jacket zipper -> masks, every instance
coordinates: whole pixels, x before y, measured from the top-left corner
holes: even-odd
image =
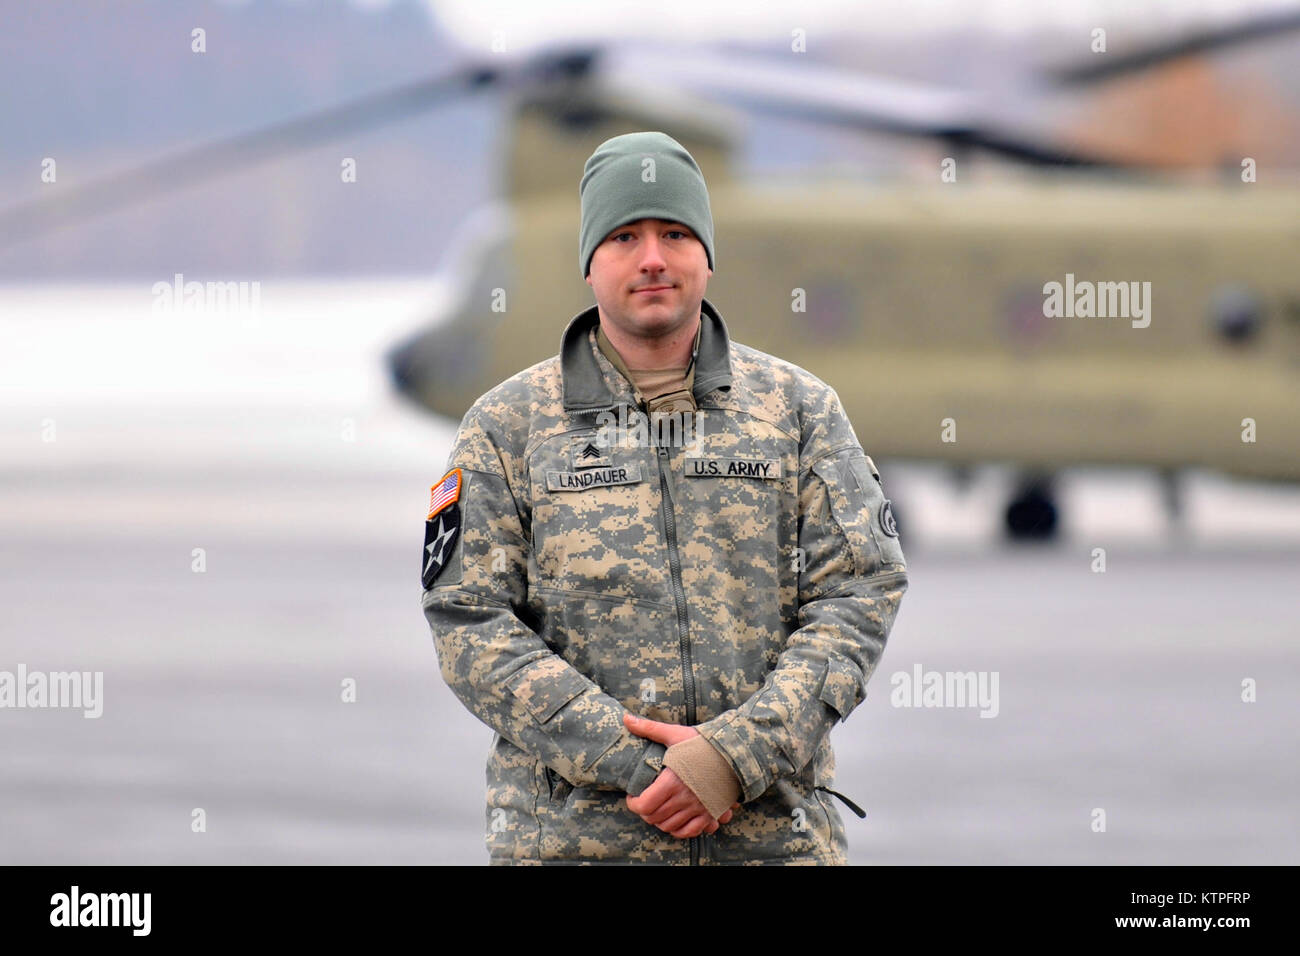
[[[661,509],[664,521],[674,599],[676,603],[680,651],[683,670],[686,713],[686,725],[693,726],[696,722],[695,685],[692,668],[688,618],[675,530],[675,520],[666,471],[669,467],[667,447],[656,445],[661,495]],[[692,837],[689,842],[690,865],[699,865],[701,837]]]
[[[668,461],[668,448],[656,445],[658,470],[661,495],[661,507],[669,555],[670,571],[677,613],[680,651],[683,669],[686,712],[686,725],[693,726],[696,722],[696,710],[695,687],[690,650],[689,627],[684,589],[681,578],[680,558],[677,547],[673,506],[675,497],[671,494],[666,473],[670,468]],[[689,840],[690,866],[699,865],[701,837],[693,837]],[[580,409],[584,413],[597,413],[612,410],[625,403],[616,403],[609,406]]]

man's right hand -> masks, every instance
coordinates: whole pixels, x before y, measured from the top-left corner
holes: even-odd
[[[685,785],[671,768],[664,768],[649,787],[639,797],[626,797],[627,806],[646,822],[680,839],[688,839],[701,834],[712,834],[723,824],[731,820],[738,802],[716,819],[711,816],[691,790]]]
[[[733,810],[740,806],[739,802],[732,803],[732,808],[728,810],[705,830],[706,833],[711,834],[715,832],[721,824],[725,824],[731,820],[733,815]]]
[[[626,798],[627,806],[646,822],[678,838],[685,839],[705,833],[710,834],[732,818],[732,811],[740,805],[738,801],[715,820],[695,794],[677,775],[671,768],[665,767],[639,796]],[[655,721],[629,713],[624,713],[624,724],[633,733],[668,746],[698,736],[698,731],[692,727]]]

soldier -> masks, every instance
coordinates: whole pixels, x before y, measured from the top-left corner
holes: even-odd
[[[847,847],[842,819],[831,799],[835,763],[828,732],[862,701],[907,586],[906,564],[878,472],[859,442],[832,387],[793,364],[732,341],[722,316],[703,295],[714,265],[713,225],[704,178],[690,153],[665,133],[642,132],[607,139],[588,159],[581,182],[580,268],[597,302],[567,324],[558,355],[522,371],[477,399],[459,426],[444,478],[434,485],[422,558],[423,604],[444,679],[469,710],[495,731],[487,764],[486,842],[491,863],[845,864]]]

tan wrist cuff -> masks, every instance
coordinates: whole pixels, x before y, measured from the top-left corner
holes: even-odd
[[[725,813],[739,798],[741,791],[739,780],[726,758],[702,736],[698,735],[668,747],[663,758],[664,766],[672,769],[700,801],[715,820]]]

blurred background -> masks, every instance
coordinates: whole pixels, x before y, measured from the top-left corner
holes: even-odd
[[[577,271],[578,182],[585,159],[604,138],[642,128],[668,131],[699,159],[711,188],[718,261],[708,292],[735,339],[802,365],[837,389],[894,502],[912,582],[865,704],[834,733],[840,789],[868,811],[846,819],[852,863],[1296,864],[1300,515],[1300,4],[1276,2],[801,2],[797,5],[576,3],[50,1],[0,8],[0,670],[103,672],[103,712],[0,707],[0,861],[7,863],[485,863],[483,769],[492,735],[445,688],[419,601],[416,566],[429,485],[441,476],[460,415],[488,387],[555,352],[565,323],[593,302]],[[998,673],[999,711],[891,706],[891,677],[916,670]],[[1068,286],[1069,312],[1050,315],[1048,284]]]

